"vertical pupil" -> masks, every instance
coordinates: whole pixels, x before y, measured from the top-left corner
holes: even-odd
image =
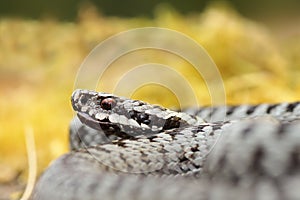
[[[102,103],[102,107],[106,109],[110,109],[111,107],[110,103],[107,101],[103,101]]]

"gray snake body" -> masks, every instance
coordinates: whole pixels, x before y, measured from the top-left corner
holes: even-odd
[[[300,136],[300,103],[263,104],[252,106],[245,105],[228,107],[202,108],[198,110],[188,110],[184,112],[176,112],[157,106],[108,94],[84,90],[75,90],[72,96],[72,105],[79,119],[74,119],[70,129],[70,143],[72,151],[54,161],[40,178],[36,185],[32,196],[33,200],[62,199],[169,199],[194,199],[213,200],[256,199],[260,200],[279,199],[293,200],[300,199]]]

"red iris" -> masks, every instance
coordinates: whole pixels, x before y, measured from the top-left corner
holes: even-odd
[[[106,110],[110,110],[112,108],[116,105],[116,101],[112,98],[105,98],[107,99],[103,99],[100,104],[102,106],[100,107]]]

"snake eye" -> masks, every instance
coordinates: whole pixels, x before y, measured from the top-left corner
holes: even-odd
[[[116,101],[112,98],[105,98],[107,99],[103,99],[100,104],[102,106],[100,107],[106,110],[110,110],[112,108],[116,105]]]

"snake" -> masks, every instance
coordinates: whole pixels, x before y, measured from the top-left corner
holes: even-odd
[[[71,104],[77,116],[70,122],[70,152],[63,155],[52,162],[39,178],[30,199],[35,200],[61,199],[66,200],[98,200],[102,199],[109,200],[115,199],[130,200],[166,200],[170,199],[213,200],[300,200],[300,102],[270,104],[213,106],[207,106],[179,111],[175,111],[156,105],[111,94],[82,89],[77,89],[72,93]]]

